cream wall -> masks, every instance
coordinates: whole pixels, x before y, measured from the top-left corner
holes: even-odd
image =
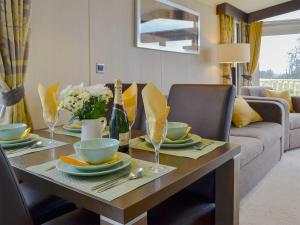
[[[108,1],[90,0],[91,42],[91,78],[92,82],[111,82],[116,78],[121,78],[123,81],[130,82],[135,80],[141,82],[147,82],[151,81],[155,83],[166,92],[167,92],[173,83],[219,83],[219,68],[210,53],[213,44],[218,43],[219,33],[218,18],[215,12],[215,7],[206,5],[193,0],[176,0],[175,2],[185,5],[195,10],[200,12],[201,16],[201,50],[200,55],[183,54],[136,48],[134,46],[135,33],[134,20],[134,0],[112,0]],[[103,77],[95,73],[95,66],[96,62],[103,63],[106,65],[106,72]]]
[[[134,48],[134,0],[32,0],[32,26],[28,75],[26,82],[26,93],[35,128],[44,127],[39,99],[36,91],[38,82],[48,85],[58,80],[63,85],[81,83],[113,82],[115,78],[120,78],[125,82],[135,81],[140,82],[155,82],[165,93],[173,83],[219,83],[219,68],[212,53],[215,45],[218,41],[219,35],[218,19],[215,13],[215,7],[200,3],[195,0],[175,0],[201,13],[201,50],[200,55],[191,55]],[[102,75],[96,74],[96,62],[105,64],[106,72]],[[60,122],[67,120],[65,114]]]

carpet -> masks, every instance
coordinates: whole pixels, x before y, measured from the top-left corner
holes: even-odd
[[[240,225],[300,225],[300,149],[291,151],[284,154],[282,159],[244,199],[240,202]]]

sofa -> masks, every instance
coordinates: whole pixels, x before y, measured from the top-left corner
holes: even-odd
[[[258,122],[252,123],[244,127],[240,128],[232,126],[230,130],[230,142],[232,142],[241,145],[240,194],[240,198],[243,198],[272,168],[281,158],[284,148],[284,144],[285,110],[281,103],[274,101],[270,101],[255,99],[246,99],[249,105],[262,116],[263,120],[262,122]]]
[[[285,147],[285,151],[293,149],[298,148],[300,147],[300,96],[292,96],[292,103],[294,108],[294,112],[289,113],[289,106],[287,101],[281,99],[275,98],[263,97],[266,95],[264,94],[266,89],[273,89],[269,87],[261,87],[255,86],[257,87],[242,87],[241,90],[241,95],[242,95],[247,99],[255,99],[267,101],[273,101],[280,102],[283,106],[285,109],[286,116],[285,133],[285,144],[284,142]]]

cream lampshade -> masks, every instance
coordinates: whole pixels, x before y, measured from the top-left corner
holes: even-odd
[[[245,63],[250,61],[250,45],[245,43],[240,43],[238,44],[221,44],[217,46],[217,61],[220,63]]]
[[[245,63],[250,62],[250,45],[245,43],[239,43],[237,44],[221,44],[217,46],[217,61],[220,63]],[[238,82],[237,74],[236,72],[236,68],[232,64],[231,70],[232,84],[236,86],[237,86]],[[230,72],[228,70],[226,73],[228,77],[230,76]]]

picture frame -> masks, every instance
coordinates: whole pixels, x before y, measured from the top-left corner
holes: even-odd
[[[200,54],[200,13],[181,5],[168,0],[135,0],[135,7],[136,14],[135,18],[136,24],[136,47],[141,48],[183,53],[196,54]]]

